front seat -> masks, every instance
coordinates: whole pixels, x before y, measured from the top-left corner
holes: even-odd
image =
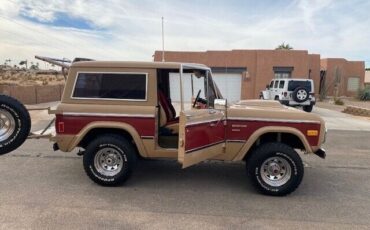
[[[176,112],[172,104],[161,90],[158,91],[158,95],[160,110],[160,127],[163,128],[170,129],[172,134],[178,134],[179,117],[176,117]]]

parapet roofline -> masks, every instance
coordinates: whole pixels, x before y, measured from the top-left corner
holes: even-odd
[[[176,69],[180,69],[181,65],[185,68],[192,68],[209,69],[208,67],[202,64],[191,63],[169,62],[148,62],[128,61],[79,61],[81,62],[76,62],[71,65],[72,69],[74,67],[90,67],[95,68],[93,67],[101,68],[105,67],[110,68],[157,68]]]

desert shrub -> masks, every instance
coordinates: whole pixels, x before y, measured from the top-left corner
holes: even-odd
[[[364,88],[359,90],[357,94],[357,98],[360,100],[365,101],[370,101],[370,86],[368,86]]]
[[[338,105],[344,105],[344,101],[339,98],[336,98],[334,101],[335,104]]]

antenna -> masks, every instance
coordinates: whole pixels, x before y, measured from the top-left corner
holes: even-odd
[[[166,61],[165,60],[164,55],[164,19],[163,15],[161,19],[162,21],[162,62]]]

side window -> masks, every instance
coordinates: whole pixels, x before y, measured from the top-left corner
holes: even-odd
[[[278,85],[279,81],[275,81],[274,88],[278,88]]]
[[[146,100],[147,98],[146,92],[147,86],[147,73],[79,73],[76,82],[72,97],[75,98],[94,98],[111,99],[134,100]]]
[[[269,88],[273,88],[274,81],[271,81]]]
[[[280,89],[283,89],[284,87],[285,81],[280,81],[279,86]]]

